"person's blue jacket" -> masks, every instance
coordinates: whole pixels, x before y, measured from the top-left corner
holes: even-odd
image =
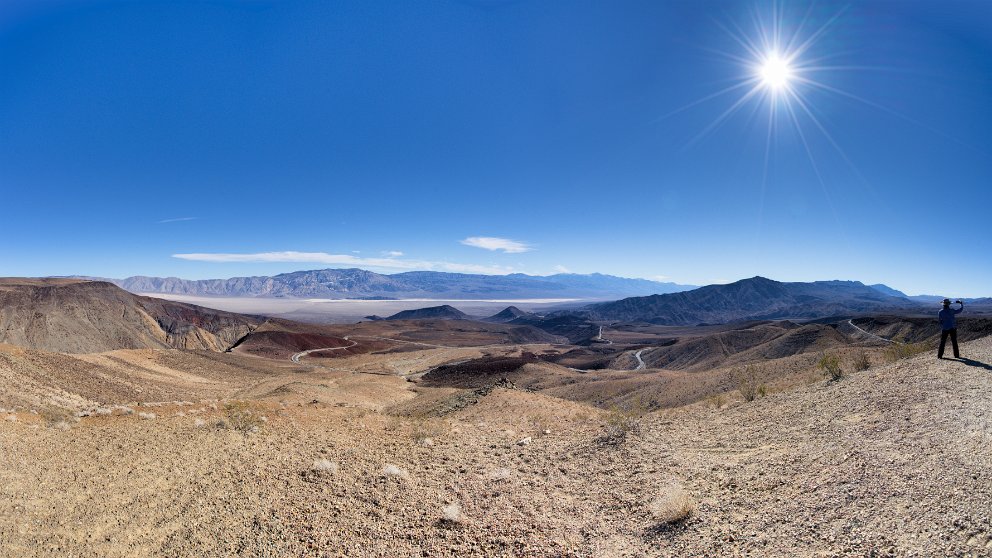
[[[963,303],[958,303],[962,306],[957,309],[953,309],[948,306],[941,309],[938,313],[938,320],[940,321],[942,330],[956,329],[956,322],[955,315],[963,311]]]

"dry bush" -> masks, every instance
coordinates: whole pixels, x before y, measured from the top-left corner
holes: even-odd
[[[138,415],[140,419],[147,420],[152,420],[157,418],[157,415],[155,413],[145,412],[139,412]]]
[[[707,398],[707,402],[711,405],[716,409],[719,409],[723,407],[725,403],[725,398],[723,394],[716,394]]]
[[[442,521],[449,524],[458,525],[463,524],[465,520],[459,505],[456,502],[442,507]]]
[[[753,402],[757,397],[765,395],[765,391],[764,386],[758,383],[756,370],[750,364],[741,369],[736,369],[731,374],[731,379],[735,382],[742,397],[747,402]]]
[[[822,356],[818,362],[818,366],[828,377],[830,381],[836,381],[843,378],[844,372],[839,357],[831,353],[827,353]]]
[[[78,421],[78,417],[66,409],[55,407],[49,407],[42,410],[39,414],[48,426],[62,430],[68,430],[72,424]]]
[[[510,479],[512,475],[512,471],[508,468],[499,468],[489,473],[489,478],[493,480],[501,481]]]
[[[409,479],[409,473],[405,470],[393,464],[386,464],[381,473],[388,478]]]
[[[313,463],[312,470],[317,472],[333,474],[338,472],[338,465],[337,463],[327,459],[315,459]]]
[[[869,369],[871,365],[867,351],[862,350],[856,353],[852,361],[852,366],[853,370],[858,371],[864,371]]]
[[[645,412],[642,405],[632,402],[628,402],[621,405],[613,405],[607,415],[605,421],[604,432],[598,439],[599,443],[606,445],[618,445],[624,442],[629,434],[635,434],[640,431],[641,417]]]
[[[885,354],[886,360],[893,362],[902,359],[914,357],[914,356],[934,350],[936,344],[932,342],[921,342],[917,343],[894,343],[886,347]]]
[[[683,522],[692,517],[697,511],[696,503],[691,497],[681,486],[674,485],[664,489],[658,497],[648,505],[648,509],[653,519],[662,524],[671,525]]]
[[[433,446],[435,440],[440,438],[448,432],[448,424],[427,419],[420,419],[415,422],[412,435],[415,444],[423,446]]]
[[[218,421],[221,422],[226,422],[226,426],[245,434],[254,433],[258,432],[261,428],[264,422],[260,413],[246,402],[242,401],[233,401],[224,404],[224,413],[227,421]],[[218,423],[218,427],[221,428],[220,423]]]

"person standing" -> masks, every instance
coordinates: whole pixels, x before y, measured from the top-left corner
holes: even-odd
[[[961,306],[957,309],[950,308],[951,301],[945,298],[942,302],[942,308],[938,313],[938,319],[941,325],[941,338],[938,351],[938,358],[942,360],[947,339],[949,335],[952,343],[953,353],[955,358],[960,358],[959,350],[957,340],[956,322],[955,315],[963,311],[963,302],[960,300],[954,301]]]

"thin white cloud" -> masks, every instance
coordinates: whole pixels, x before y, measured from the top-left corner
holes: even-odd
[[[566,266],[562,265],[558,265],[554,266],[554,270],[559,273],[571,273],[571,272]]]
[[[514,240],[496,237],[469,237],[460,241],[462,244],[492,251],[502,251],[505,253],[521,253],[533,250],[533,247],[529,243]]]
[[[180,217],[178,218],[171,218],[158,221],[159,224],[169,223],[196,220],[196,217]]]
[[[651,278],[655,281],[665,281],[669,279],[669,276],[661,275],[656,275]]]
[[[331,254],[324,252],[311,252],[281,251],[279,252],[245,253],[191,253],[173,254],[172,257],[190,261],[221,263],[311,263],[404,270],[439,270],[455,272],[497,275],[508,274],[514,271],[512,267],[505,266],[470,264],[389,258],[367,258],[344,254]]]
[[[401,251],[384,251],[382,255],[392,258],[401,257],[405,254]]]

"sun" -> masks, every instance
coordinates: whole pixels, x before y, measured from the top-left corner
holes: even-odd
[[[758,74],[764,86],[774,91],[787,88],[794,73],[793,69],[788,60],[780,56],[776,53],[772,52],[767,55],[762,61],[758,69]]]

